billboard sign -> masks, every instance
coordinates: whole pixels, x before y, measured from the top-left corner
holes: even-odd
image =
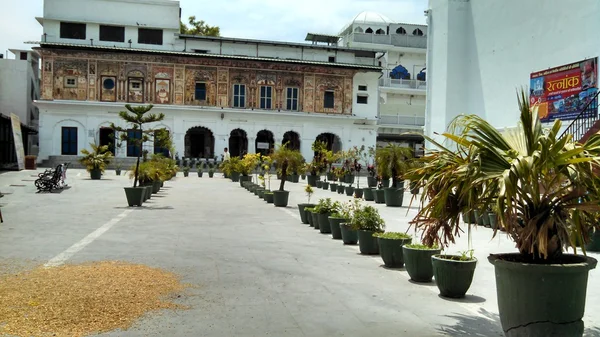
[[[598,89],[597,58],[595,58],[536,72],[530,74],[530,106],[537,105],[539,118],[544,122],[550,122],[556,119],[566,120],[575,119],[581,112],[585,106],[595,95]],[[597,113],[597,105],[592,109],[585,109],[591,116]]]

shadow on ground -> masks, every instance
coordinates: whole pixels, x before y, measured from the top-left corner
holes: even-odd
[[[496,336],[500,337],[504,336],[500,323],[498,314],[491,313],[481,307],[478,312],[483,316],[468,316],[460,314],[452,315],[448,315],[446,316],[457,321],[453,326],[440,326],[437,330],[443,334],[449,336],[489,337]]]
[[[446,317],[456,320],[456,324],[449,326],[440,326],[437,330],[443,334],[448,336],[485,337],[501,337],[505,336],[503,332],[498,314],[492,313],[480,307],[479,312],[480,316],[470,316],[458,314],[454,315],[447,315]],[[585,329],[582,337],[600,337],[600,327],[589,327]]]

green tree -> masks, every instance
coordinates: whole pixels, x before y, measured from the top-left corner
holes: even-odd
[[[146,114],[154,107],[152,105],[132,107],[130,104],[125,105],[127,111],[119,111],[119,116],[126,122],[132,126],[128,128],[119,127],[111,123],[111,128],[116,132],[120,132],[121,139],[138,148],[137,154],[138,153],[134,178],[134,183],[133,187],[137,187],[138,177],[139,172],[140,158],[142,154],[142,144],[150,140],[156,130],[152,129],[143,129],[144,124],[153,123],[164,120],[165,116],[163,113],[157,114]],[[131,138],[128,131],[133,131]],[[136,134],[141,134],[141,137],[136,137]]]
[[[220,28],[217,26],[210,26],[206,24],[204,20],[196,20],[196,16],[190,16],[188,20],[189,26],[182,22],[180,22],[180,33],[187,35],[214,36],[216,37],[220,36]]]

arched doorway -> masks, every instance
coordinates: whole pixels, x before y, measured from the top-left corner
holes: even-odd
[[[319,141],[325,142],[327,145],[327,150],[335,152],[339,152],[342,148],[341,144],[341,140],[337,135],[330,133],[322,133],[316,137],[316,140]]]
[[[259,153],[263,155],[269,155],[271,151],[274,147],[274,137],[272,132],[268,130],[262,130],[257,133],[255,144],[255,149],[256,153]]]
[[[300,138],[299,134],[293,131],[288,131],[283,135],[283,139],[282,144],[288,143],[288,148],[290,149],[299,151],[300,149]]]
[[[199,126],[190,128],[186,133],[184,141],[185,151],[185,157],[190,158],[214,158],[214,136],[211,130],[204,127]]]
[[[229,139],[229,151],[231,156],[237,156],[239,157],[244,155],[247,153],[248,147],[247,133],[241,129],[235,129],[231,131]]]

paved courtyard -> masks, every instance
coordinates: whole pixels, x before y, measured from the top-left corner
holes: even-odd
[[[499,323],[493,266],[485,258],[491,253],[515,251],[514,244],[503,234],[492,240],[491,229],[477,228],[472,232],[472,245],[479,260],[473,283],[465,299],[450,300],[439,297],[436,285],[411,283],[405,270],[384,269],[380,258],[359,255],[358,246],[346,246],[300,222],[296,204],[306,201],[304,183],[285,183],[290,192],[290,206],[284,209],[274,207],[221,176],[198,178],[194,173],[185,179],[181,173],[141,208],[128,208],[122,187],[131,185],[129,178],[107,171],[102,181],[91,181],[84,170],[70,169],[68,173],[69,188],[61,193],[35,194],[33,171],[0,173],[0,191],[7,194],[0,201],[5,222],[0,227],[0,261],[34,260],[39,263],[74,263],[105,260],[119,260],[162,268],[180,274],[185,282],[195,286],[182,301],[192,309],[146,316],[127,331],[114,331],[101,336],[425,336],[503,336]],[[600,307],[599,270],[590,273],[585,321],[587,336],[600,336]],[[380,210],[389,231],[405,231],[416,209],[391,208],[369,202]],[[325,197],[345,201],[350,198],[315,188],[312,202]],[[454,253],[468,249],[468,238],[465,233],[447,252]],[[273,190],[278,184],[277,180],[271,180]],[[599,254],[589,253],[598,259]]]

